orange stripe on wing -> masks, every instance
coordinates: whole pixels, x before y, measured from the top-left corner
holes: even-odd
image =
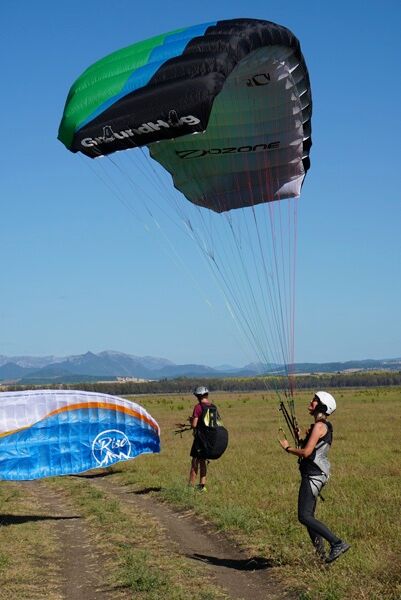
[[[86,403],[82,403],[76,404],[69,406],[65,406],[55,410],[46,415],[48,417],[64,412],[72,410],[95,408],[110,410],[121,412],[130,415],[143,421],[147,423],[154,429],[158,432],[159,428],[153,420],[137,411],[126,407],[105,402],[88,402]]]
[[[147,423],[159,434],[159,427],[155,421],[135,410],[119,405],[112,404],[104,402],[90,402],[86,403],[81,403],[63,407],[54,410],[47,414],[41,419],[38,422],[54,415],[69,411],[82,409],[97,408],[116,411],[124,413],[139,419]],[[0,438],[28,429],[35,424],[30,424],[30,425],[6,432],[0,433]]]

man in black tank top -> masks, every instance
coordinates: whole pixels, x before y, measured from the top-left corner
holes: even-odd
[[[314,417],[314,422],[309,429],[305,438],[302,442],[300,448],[291,448],[287,439],[279,440],[282,447],[285,451],[298,457],[301,477],[298,500],[298,520],[305,526],[319,556],[329,564],[350,548],[349,544],[342,540],[336,535],[324,524],[315,518],[315,513],[317,498],[321,490],[328,480],[330,475],[330,463],[328,459],[328,454],[333,438],[333,426],[326,418],[335,411],[336,405],[334,397],[327,392],[317,392],[308,406],[309,413]],[[326,558],[324,539],[330,544],[330,552]]]

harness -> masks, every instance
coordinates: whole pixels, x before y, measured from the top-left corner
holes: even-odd
[[[333,427],[330,421],[321,421],[324,422],[327,428],[327,432],[317,443],[313,452],[310,457],[301,459],[299,465],[300,471],[302,475],[308,477],[312,492],[316,498],[329,479],[330,475],[330,463],[328,459],[328,452],[332,444],[333,436]],[[305,446],[312,432],[313,427],[303,443],[304,447]]]
[[[223,425],[218,412],[217,407],[212,403],[207,405],[202,405],[202,413],[198,420],[195,436],[200,446],[200,451],[205,458],[209,460],[214,460],[220,458],[225,451],[228,445],[228,431]]]

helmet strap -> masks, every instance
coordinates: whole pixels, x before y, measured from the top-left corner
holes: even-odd
[[[319,403],[313,413],[314,419],[315,417],[315,422],[320,421],[325,421],[327,417],[326,413],[322,410],[323,407],[321,403]]]

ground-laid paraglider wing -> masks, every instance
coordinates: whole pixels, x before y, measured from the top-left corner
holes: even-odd
[[[309,152],[311,145],[311,96],[308,72],[296,37],[286,28],[268,21],[252,19],[233,19],[190,27],[159,36],[117,51],[89,67],[73,85],[68,96],[58,138],[71,150],[93,157],[148,144],[152,156],[171,173],[176,187],[192,202],[219,212],[285,198],[298,197],[309,163]]]
[[[117,462],[128,460],[144,453],[156,453],[160,451],[160,430],[157,423],[146,410],[134,402],[110,395],[71,390],[34,390],[32,391],[10,392],[0,393],[0,479],[9,480],[28,480],[46,477],[78,473],[99,467],[107,467]]]

